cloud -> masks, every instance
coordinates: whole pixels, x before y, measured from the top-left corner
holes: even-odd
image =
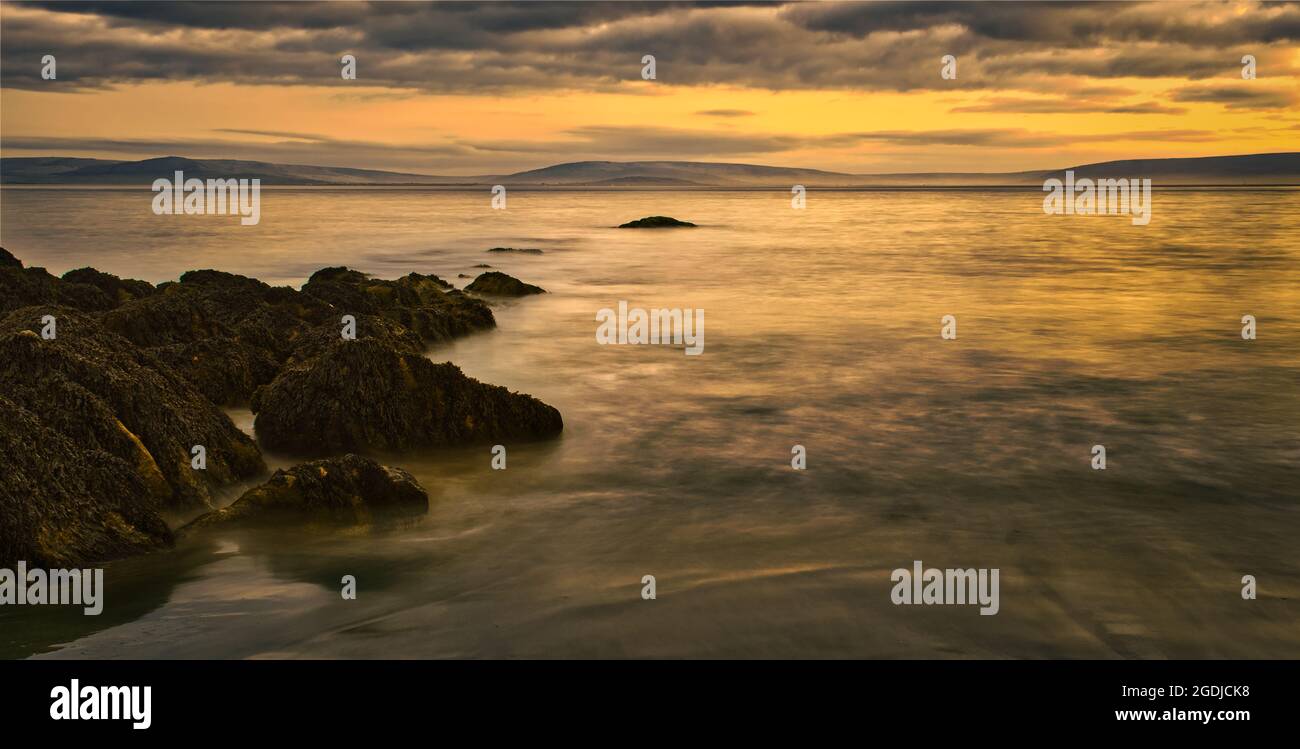
[[[1300,5],[1247,3],[1227,9],[1219,3],[1179,3],[1176,13],[1162,3],[805,3],[789,4],[593,2],[361,3],[222,3],[54,2],[0,5],[4,87],[50,89],[36,63],[44,53],[59,56],[59,91],[146,80],[234,81],[247,84],[340,85],[338,56],[349,52],[358,58],[358,79],[371,87],[437,92],[525,92],[540,89],[613,90],[640,79],[641,55],[656,54],[660,85],[725,84],[767,89],[942,90],[956,87],[1051,92],[1060,78],[1151,76],[1196,80],[1230,72],[1243,51],[1259,55],[1272,44],[1283,50],[1300,38]],[[960,83],[941,80],[939,57],[953,53],[960,61]]]
[[[1109,103],[1093,99],[1060,98],[1050,99],[1033,99],[1009,97],[994,97],[975,104],[950,108],[950,113],[990,113],[1081,114],[1091,113],[1104,114],[1158,114],[1179,115],[1187,113],[1185,108],[1168,106],[1154,101],[1147,101],[1132,103]]]
[[[1268,89],[1258,80],[1243,80],[1232,84],[1179,88],[1170,93],[1173,101],[1188,102],[1207,102],[1223,104],[1227,109],[1286,109],[1300,104],[1300,94],[1293,90]]]
[[[756,113],[748,110],[734,109],[714,109],[710,110],[705,110],[694,112],[698,115],[714,117],[731,118],[752,116]]]

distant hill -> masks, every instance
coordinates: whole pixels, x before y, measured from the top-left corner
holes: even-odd
[[[431,179],[428,175],[410,174],[351,168],[280,164],[254,161],[201,159],[168,156],[137,161],[121,161],[69,158],[0,158],[0,184],[149,184],[158,177],[172,178],[175,171],[183,171],[186,178],[259,178],[266,184],[293,185],[329,185],[406,184],[427,182]]]
[[[442,176],[373,170],[235,160],[194,159],[172,156],[133,161],[53,157],[0,157],[0,184],[88,184],[147,185],[159,177],[171,178],[176,170],[183,171],[187,178],[259,178],[267,185],[391,185],[480,186],[499,184],[524,187],[653,187],[687,189],[709,187],[757,188],[762,187],[887,187],[1034,186],[1051,177],[1062,177],[1066,169],[1001,173],[932,173],[854,174],[817,170],[745,164],[678,161],[589,161],[566,163],[506,175]],[[1115,177],[1149,178],[1157,185],[1300,185],[1300,152],[1215,157],[1124,160],[1070,167],[1078,178]]]
[[[671,161],[640,161],[636,162],[586,161],[567,163],[501,176],[502,184],[549,185],[593,185],[618,180],[623,181],[640,180],[647,184],[654,180],[664,184],[690,184],[704,186],[743,186],[809,184],[847,184],[859,179],[854,175],[817,170],[730,163]]]
[[[1245,184],[1278,183],[1296,184],[1300,175],[1300,153],[1275,153],[1250,155],[1170,159],[1143,159],[1114,161],[1073,167],[1077,177],[1091,178],[1127,175],[1149,177],[1155,184]],[[1064,174],[1063,170],[1052,175]]]

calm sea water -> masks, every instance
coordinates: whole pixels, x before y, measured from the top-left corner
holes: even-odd
[[[1150,226],[1134,226],[1124,217],[1045,217],[1039,192],[813,192],[800,212],[783,192],[511,192],[507,211],[491,211],[488,194],[392,189],[265,189],[260,226],[242,227],[231,217],[154,217],[147,190],[3,190],[0,245],[55,274],[83,265],[157,282],[208,266],[295,286],[320,267],[343,264],[389,278],[417,270],[453,280],[484,261],[552,293],[498,306],[499,328],[429,352],[480,379],[534,394],[563,411],[564,437],[546,444],[509,446],[508,470],[492,471],[487,448],[388,459],[412,471],[432,495],[428,517],[400,526],[329,533],[301,528],[214,535],[167,553],[109,564],[105,614],[12,608],[0,614],[0,654],[90,658],[139,657],[1300,657],[1300,505],[1300,191],[1157,191]],[[687,358],[678,346],[597,346],[595,312],[625,299],[633,307],[694,307],[706,310],[705,354]],[[981,617],[973,606],[893,606],[889,571],[912,565],[999,568],[1001,612]],[[698,222],[695,230],[619,231],[614,224],[658,213]],[[486,254],[496,245],[543,248],[539,257]],[[340,600],[340,577],[357,576],[359,600]],[[1258,317],[1259,340],[1241,340],[1241,315]],[[958,340],[940,339],[940,318],[957,316]],[[1092,445],[1107,446],[1108,470],[1091,470]],[[790,468],[792,445],[807,446],[807,471]],[[1258,600],[1241,599],[1242,575],[1257,577]],[[657,600],[641,600],[642,575],[657,577]],[[247,429],[251,414],[231,412]]]

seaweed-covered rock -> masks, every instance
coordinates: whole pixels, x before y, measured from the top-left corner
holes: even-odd
[[[681,221],[671,217],[663,216],[650,216],[622,224],[617,228],[662,228],[685,227],[695,227],[696,224],[689,222]]]
[[[504,273],[496,271],[490,271],[480,275],[472,282],[465,287],[466,291],[489,295],[499,296],[514,297],[546,293],[546,291],[540,287],[528,284]]]
[[[400,352],[414,354],[422,354],[427,347],[421,337],[401,325],[386,318],[375,315],[363,314],[356,316],[356,340],[376,340]],[[300,363],[316,357],[325,352],[333,344],[342,340],[340,325],[327,324],[314,329],[299,338],[296,347],[285,364]]]
[[[179,371],[215,404],[236,405],[247,403],[256,388],[270,381],[286,358],[294,351],[301,337],[335,317],[330,305],[286,287],[272,287],[256,279],[210,270],[184,273],[179,283],[162,284],[156,294],[129,302],[104,315],[104,326],[152,352]]]
[[[29,307],[11,313],[0,322],[0,392],[25,408],[47,426],[83,448],[100,450],[120,458],[146,492],[139,498],[175,510],[210,507],[214,496],[223,488],[266,471],[256,444],[178,373],[152,355],[107,330],[89,316],[63,307]],[[36,334],[42,315],[55,316],[57,337],[49,341]],[[192,468],[192,447],[202,445],[206,452],[206,470]]]
[[[147,349],[183,376],[213,403],[224,406],[238,406],[247,403],[256,389],[272,380],[281,366],[278,358],[266,350],[232,337],[221,336],[184,343],[177,343]]]
[[[61,433],[6,396],[0,394],[0,567],[12,568],[19,559],[32,566],[62,568],[82,566],[168,547],[173,536],[159,513],[157,502],[134,466],[111,454]]]
[[[467,296],[436,276],[413,273],[396,280],[381,280],[345,267],[333,267],[317,271],[302,288],[303,293],[330,304],[337,313],[355,315],[368,314],[384,317],[416,333],[428,345],[494,327],[496,323],[490,308],[480,300]]]
[[[273,382],[259,390],[252,401],[257,435],[266,449],[309,456],[350,451],[400,451],[494,441],[538,439],[556,435],[564,428],[559,411],[537,399],[469,378],[451,363],[436,364],[421,355],[402,352],[379,340],[337,341],[315,359],[285,367]]]
[[[281,521],[288,517],[301,517],[308,520],[352,525],[367,524],[382,515],[420,515],[428,511],[428,494],[407,471],[382,465],[372,459],[352,454],[346,454],[279,470],[265,483],[248,491],[229,506],[200,517],[177,532],[181,536],[204,528],[238,522]]]
[[[67,271],[61,278],[66,282],[85,284],[96,287],[105,294],[115,306],[132,300],[152,295],[157,291],[153,285],[145,281],[133,279],[122,279],[117,276],[88,267]]]
[[[93,285],[65,281],[38,267],[24,268],[21,262],[6,252],[7,259],[0,265],[0,314],[31,305],[56,305],[84,311],[101,311],[110,309],[116,304],[108,295]]]

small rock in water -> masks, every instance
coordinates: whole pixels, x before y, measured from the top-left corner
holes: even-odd
[[[177,531],[178,535],[187,535],[199,529],[241,521],[273,520],[293,516],[347,525],[368,524],[380,514],[405,516],[424,514],[428,509],[427,491],[405,470],[382,465],[372,459],[354,454],[313,461],[277,471],[267,482],[248,491],[228,507],[206,514]]]
[[[498,296],[515,297],[546,293],[544,289],[523,282],[507,274],[496,271],[490,271],[481,275],[465,287],[465,291]]]
[[[663,216],[651,216],[622,224],[617,228],[661,228],[684,227],[695,227],[696,224],[689,222],[681,221],[671,217]]]
[[[533,254],[543,254],[543,250],[535,248],[523,248],[501,247],[494,247],[486,251],[496,253],[510,253]]]

